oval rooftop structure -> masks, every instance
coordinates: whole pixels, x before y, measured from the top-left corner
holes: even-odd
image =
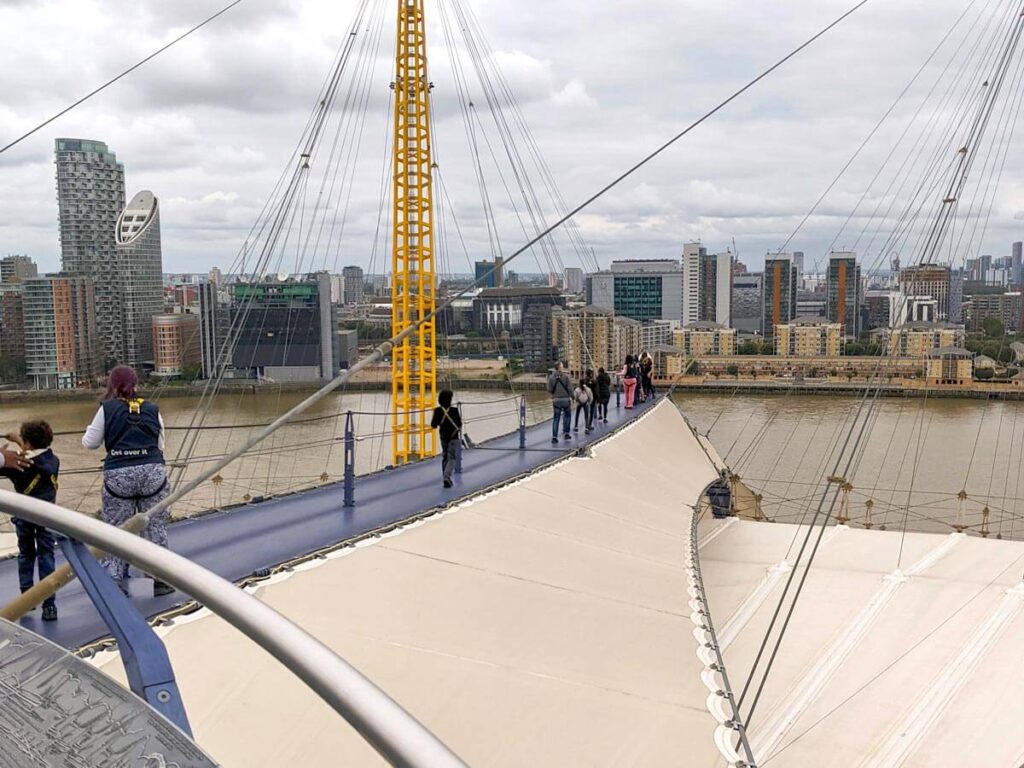
[[[158,200],[151,191],[143,190],[134,195],[119,217],[116,226],[116,242],[120,245],[130,244],[142,236],[155,218],[158,210]]]

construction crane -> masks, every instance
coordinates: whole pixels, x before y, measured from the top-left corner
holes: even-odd
[[[392,334],[396,335],[433,313],[436,306],[431,130],[429,101],[432,85],[428,79],[424,0],[399,0],[398,9],[394,95],[392,270]],[[430,427],[429,410],[435,403],[436,385],[436,322],[431,318],[392,350],[392,426],[393,460],[396,465],[433,456],[436,450],[435,435]]]

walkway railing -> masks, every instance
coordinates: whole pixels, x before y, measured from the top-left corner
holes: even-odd
[[[328,647],[261,601],[212,572],[185,558],[126,531],[73,511],[26,496],[0,490],[0,511],[67,535],[127,561],[188,594],[255,642],[288,668],[339,714],[392,765],[413,768],[458,768],[465,765],[450,749],[377,686]]]

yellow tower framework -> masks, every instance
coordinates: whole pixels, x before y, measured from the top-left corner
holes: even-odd
[[[428,80],[424,0],[398,0],[394,112],[392,261],[392,334],[397,335],[433,313],[436,305],[434,261],[434,233],[432,183],[432,160],[429,97],[432,86]],[[429,410],[434,405],[436,389],[436,322],[430,318],[392,350],[392,416],[393,458],[395,465],[433,456],[435,452],[435,435],[430,427]]]

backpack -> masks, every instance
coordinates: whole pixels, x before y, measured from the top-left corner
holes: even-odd
[[[584,405],[590,402],[591,397],[590,390],[586,387],[580,387],[577,394],[576,399],[579,404]]]

